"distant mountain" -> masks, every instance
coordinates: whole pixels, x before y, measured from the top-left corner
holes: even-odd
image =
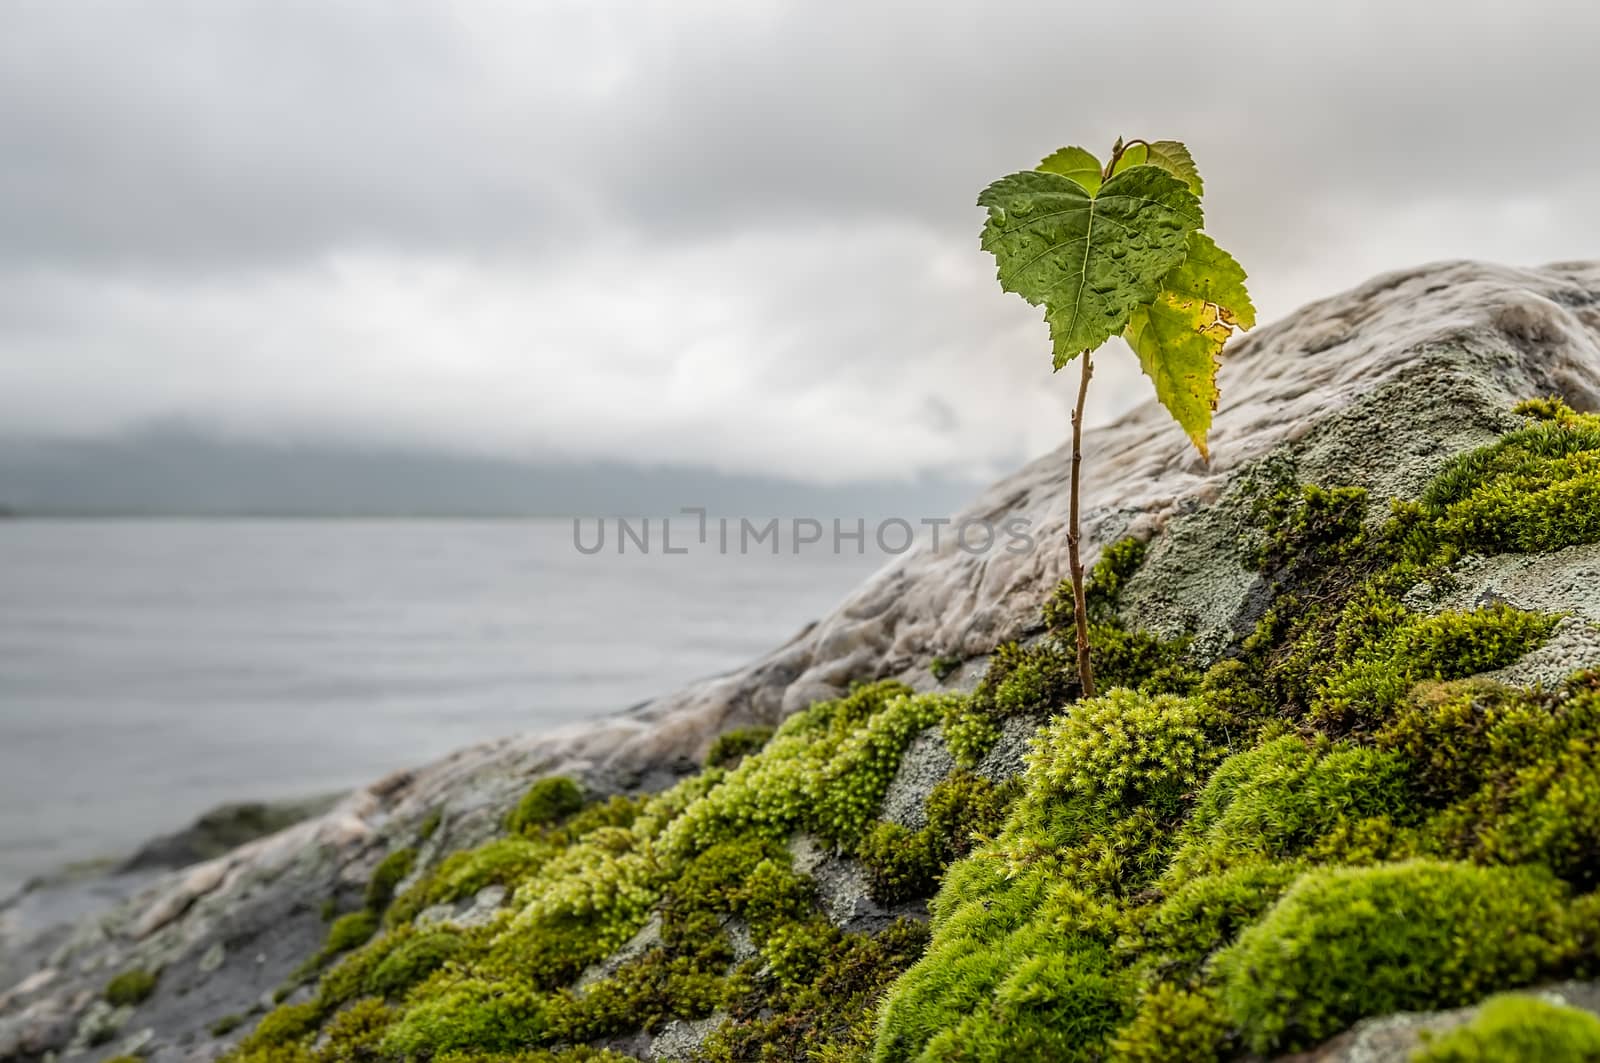
[[[129,516],[578,516],[671,514],[686,506],[701,506],[713,513],[759,516],[941,516],[959,509],[977,493],[977,483],[937,478],[903,482],[867,482],[828,487],[764,477],[727,475],[703,468],[602,463],[547,464],[422,450],[314,442],[278,444],[239,440],[200,431],[162,429],[97,440],[51,441],[0,438],[0,515]]]

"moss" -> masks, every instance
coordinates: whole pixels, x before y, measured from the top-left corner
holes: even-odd
[[[208,1028],[211,1035],[218,1038],[224,1037],[247,1022],[246,1017],[235,1012],[220,1017],[212,1022]]]
[[[396,898],[386,914],[386,922],[392,926],[409,921],[424,909],[433,905],[456,902],[471,897],[488,886],[497,885],[513,888],[537,872],[559,848],[549,842],[513,836],[493,840],[476,849],[449,854],[432,872]]]
[[[900,756],[913,737],[942,715],[949,696],[930,695],[914,696],[901,684],[889,682],[865,685],[841,700],[820,704],[787,720],[764,750],[735,767],[703,800],[694,803],[668,827],[660,843],[669,854],[680,859],[731,834],[752,830],[778,839],[797,829],[807,829],[838,845],[854,845],[864,832],[898,765]]]
[[[416,861],[416,849],[404,848],[387,855],[376,867],[371,875],[365,891],[365,905],[369,911],[381,915],[393,899],[396,888],[410,873]]]
[[[744,757],[761,749],[773,735],[774,727],[756,726],[729,731],[718,736],[710,747],[705,762],[708,767],[722,767],[734,765]]]
[[[1323,680],[1312,701],[1313,716],[1327,725],[1341,728],[1384,721],[1418,681],[1458,679],[1508,665],[1546,640],[1557,622],[1556,617],[1523,611],[1499,603],[1471,611],[1451,611],[1432,616],[1406,615],[1381,634],[1337,651],[1342,662]]]
[[[135,1006],[144,1002],[155,990],[159,976],[158,972],[137,968],[124,971],[114,977],[108,982],[103,991],[103,997],[106,1002],[114,1006]]]
[[[1414,1063],[1522,1063],[1531,1059],[1544,1063],[1582,1063],[1600,1058],[1600,1019],[1590,1013],[1520,994],[1505,994],[1486,1001],[1475,1018],[1466,1025],[1432,1039],[1413,1056]]]
[[[332,924],[323,948],[323,954],[328,957],[362,945],[371,938],[377,929],[378,921],[371,911],[358,911],[341,917]]]
[[[703,969],[692,957],[674,955],[659,948],[634,961],[623,964],[613,976],[579,994],[566,992],[553,999],[552,1035],[565,1040],[588,1041],[638,1030],[657,1031],[672,1017],[701,1018],[711,1013],[720,997],[721,980],[716,972]]]
[[[712,916],[719,926],[723,917],[734,916],[746,920],[758,945],[782,923],[801,918],[810,909],[814,892],[809,881],[791,872],[789,854],[784,847],[757,835],[717,844],[694,858],[666,891],[662,904],[662,937],[668,947],[680,952],[692,951],[697,931],[705,925],[700,916]]]
[[[245,1055],[286,1048],[301,1040],[316,1029],[324,1014],[314,1001],[299,1004],[281,1005],[266,1014],[239,1046],[239,1051]]]
[[[1350,487],[1323,488],[1317,484],[1282,488],[1258,503],[1256,515],[1261,527],[1262,541],[1251,559],[1258,570],[1281,575],[1292,568],[1321,569],[1346,563],[1360,556],[1365,540],[1363,525],[1368,495],[1363,489]]]
[[[408,937],[386,954],[367,978],[366,988],[376,996],[395,998],[455,957],[462,948],[461,934],[449,929],[435,929],[425,931]]]
[[[630,828],[643,809],[645,801],[619,794],[604,801],[591,803],[569,817],[558,832],[546,832],[546,836],[559,843],[571,843],[603,828]]]
[[[450,1051],[435,1057],[436,1063],[635,1063],[633,1058],[608,1049],[579,1045],[553,1051],[535,1050],[504,1052]]]
[[[1299,875],[1303,866],[1295,863],[1257,862],[1243,863],[1223,871],[1192,878],[1154,902],[1118,942],[1118,948],[1157,979],[1187,980],[1199,974],[1204,964],[1220,945],[1231,943],[1240,931],[1254,924]]]
[[[740,986],[748,1002],[741,1008],[736,993],[729,1006],[735,1017],[710,1034],[698,1057],[709,1063],[810,1059],[842,1063],[853,1063],[868,1056],[875,1033],[874,1007],[888,985],[923,954],[929,934],[924,924],[901,919],[876,935],[841,934],[827,926],[799,927],[769,945],[770,967],[765,975],[753,975]]]
[[[1455,459],[1422,496],[1422,505],[1438,520],[1442,533],[1466,548],[1482,552],[1550,551],[1574,544],[1600,541],[1600,415],[1580,414],[1554,403],[1522,407],[1538,419],[1525,428],[1508,434],[1494,444]]]
[[[964,700],[948,708],[942,718],[941,731],[946,747],[958,765],[969,769],[977,766],[999,739],[1001,732],[998,724],[994,718],[981,712],[969,710]]]
[[[1251,927],[1215,960],[1224,1004],[1252,1049],[1261,1053],[1307,1046],[1365,1015],[1462,1006],[1497,988],[1520,986],[1560,972],[1571,962],[1576,948],[1564,905],[1566,888],[1546,872],[1530,868],[1485,868],[1462,864],[1418,861],[1383,867],[1326,869],[1305,874],[1259,923]]]
[[[281,1003],[297,988],[312,978],[337,957],[360,947],[372,939],[379,929],[379,917],[368,908],[337,917],[332,924],[320,949],[304,961],[275,992],[273,1001]]]
[[[381,999],[369,997],[355,1002],[339,1012],[328,1022],[315,1054],[318,1063],[368,1063],[375,1058],[387,1027],[392,1018],[392,1012]]]
[[[1127,583],[1144,563],[1148,546],[1144,541],[1130,537],[1113,543],[1104,549],[1100,557],[1090,571],[1085,590],[1085,601],[1090,624],[1115,620],[1116,605]],[[1065,632],[1075,630],[1075,599],[1070,581],[1061,581],[1042,609],[1042,621],[1048,630]]]
[[[929,662],[929,671],[936,681],[942,683],[961,668],[963,661],[959,657],[947,655],[936,655]]]
[[[1172,857],[1165,881],[1176,885],[1192,877],[1265,860],[1284,860],[1301,855],[1351,821],[1387,816],[1405,817],[1410,814],[1411,791],[1407,767],[1402,759],[1390,753],[1323,739],[1312,742],[1290,734],[1229,758],[1214,774],[1198,796]]]
[[[999,785],[964,771],[957,771],[933,787],[924,803],[929,825],[916,832],[890,822],[877,822],[858,847],[856,854],[869,871],[873,896],[882,903],[895,904],[932,893],[946,865],[968,852],[975,837],[984,838],[998,830],[1019,787],[1012,784]]]
[[[991,656],[989,668],[972,697],[972,708],[999,717],[1040,713],[1060,707],[1075,697],[1078,687],[1075,656],[1053,638],[1046,638],[1032,646],[1024,647],[1015,642],[1002,645]]]
[[[1379,738],[1379,742],[1410,753],[1433,803],[1444,807],[1428,820],[1425,840],[1441,852],[1491,863],[1538,863],[1584,891],[1600,886],[1600,764],[1592,751],[1600,747],[1600,689],[1591,677],[1580,676],[1561,691],[1528,693],[1477,684],[1439,690],[1415,701]]]
[[[424,1002],[408,1010],[403,1019],[387,1028],[381,1050],[404,1057],[457,1050],[506,1052],[540,1043],[549,1033],[547,997],[536,989],[518,981],[463,978],[442,986]]]
[[[945,744],[961,767],[974,768],[999,738],[998,719],[1015,716],[1042,716],[1075,700],[1079,690],[1075,645],[1075,605],[1070,583],[1061,583],[1040,614],[1045,633],[1028,645],[1013,641],[1002,644],[990,655],[987,670],[969,698],[949,701],[941,721]],[[1098,685],[1105,688],[1124,686],[1150,693],[1189,693],[1200,679],[1188,656],[1188,638],[1164,639],[1123,627],[1115,609],[1119,594],[1145,557],[1146,544],[1130,537],[1107,548],[1090,574],[1086,593],[1091,647]]]
[[[1229,1051],[1232,1032],[1214,993],[1206,988],[1191,991],[1162,981],[1149,989],[1138,1000],[1136,1017],[1109,1042],[1113,1057],[1125,1063],[1211,1063],[1222,1058]]]
[[[580,810],[584,803],[583,790],[571,779],[561,775],[540,780],[531,787],[507,816],[505,824],[507,831],[513,834],[525,833],[531,829],[550,825]]]
[[[1177,820],[1223,755],[1230,716],[1202,698],[1155,697],[1114,689],[1100,698],[1078,703],[1074,711],[1041,730],[1028,757],[1027,790],[992,850],[1012,868],[1048,863],[1081,884],[1123,892],[1146,884],[1163,866]]]

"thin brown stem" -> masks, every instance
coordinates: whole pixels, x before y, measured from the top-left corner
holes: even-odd
[[[1112,150],[1111,156],[1107,162],[1102,172],[1102,181],[1107,181],[1112,177],[1121,158],[1132,148],[1136,145],[1142,145],[1149,149],[1149,143],[1143,139],[1135,138],[1125,142],[1119,138]]]
[[[1093,697],[1095,693],[1088,631],[1084,574],[1080,552],[1080,479],[1082,426],[1086,396],[1093,370],[1090,351],[1086,350],[1081,354],[1082,370],[1076,404],[1072,417],[1072,448],[1070,482],[1070,506],[1068,534],[1069,570],[1073,587],[1078,666],[1083,697]]]

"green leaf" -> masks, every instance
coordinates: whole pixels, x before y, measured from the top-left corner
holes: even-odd
[[[1199,201],[1183,182],[1158,167],[1139,166],[1117,173],[1093,194],[1063,174],[1030,170],[997,180],[981,193],[977,203],[990,213],[982,232],[982,246],[996,257],[1001,288],[1018,294],[1034,305],[1044,305],[1054,344],[1054,365],[1058,370],[1082,351],[1094,349],[1125,328],[1134,309],[1155,299],[1164,277],[1182,262],[1188,251],[1188,236],[1203,224]]]
[[[1102,183],[1103,166],[1092,153],[1081,147],[1072,146],[1059,149],[1041,161],[1036,170],[1061,174],[1076,182],[1092,195],[1097,192]]]
[[[1219,395],[1216,379],[1222,348],[1236,328],[1252,328],[1256,315],[1244,283],[1246,276],[1242,268],[1206,234],[1195,232],[1189,236],[1190,255],[1165,278],[1161,294],[1149,305],[1135,309],[1123,334],[1156,388],[1158,398],[1193,442],[1203,459],[1209,461],[1207,436]]]
[[[1185,145],[1178,141],[1164,140],[1148,143],[1137,143],[1128,148],[1118,160],[1114,172],[1140,165],[1152,165],[1164,169],[1185,182],[1196,196],[1203,195],[1203,183],[1193,159]]]
[[[1220,319],[1228,325],[1248,329],[1255,326],[1255,309],[1245,285],[1246,273],[1236,260],[1205,233],[1195,232],[1189,235],[1187,257],[1163,280],[1163,288],[1184,297],[1197,299],[1217,307]]]

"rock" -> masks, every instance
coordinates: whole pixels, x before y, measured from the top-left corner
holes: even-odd
[[[1036,717],[1022,716],[1012,716],[1001,721],[999,738],[973,769],[975,774],[996,783],[1019,775],[1024,768],[1024,758],[1039,727],[1044,721]]]
[[[688,1059],[723,1020],[726,1016],[720,1012],[713,1012],[710,1016],[696,1020],[671,1020],[652,1041],[644,1058],[653,1061],[675,1061]]]
[[[819,906],[833,924],[848,932],[876,932],[901,917],[926,918],[926,904],[920,901],[891,908],[879,904],[870,894],[868,874],[864,866],[853,857],[839,852],[813,836],[802,833],[792,837],[789,846],[795,872],[811,877],[816,884]]]
[[[902,756],[897,772],[884,796],[879,817],[917,831],[926,826],[928,821],[924,803],[928,793],[956,767],[956,762],[946,747],[942,734],[934,728],[918,736]]]
[[[0,1059],[27,1059],[64,1046],[76,1027],[75,1011],[84,1005],[70,997],[58,996],[35,1001],[19,1007],[13,997],[0,1012]]]
[[[337,803],[341,795],[326,795],[292,801],[235,803],[223,805],[201,815],[194,823],[180,831],[148,841],[123,863],[121,871],[180,868],[220,856],[241,845],[328,811]]]
[[[1465,1025],[1477,1016],[1480,1008],[1473,1006],[1441,1012],[1399,1014],[1361,1022],[1350,1030],[1313,1050],[1279,1058],[1281,1063],[1408,1063],[1429,1035],[1436,1036]],[[1600,1015],[1600,982],[1566,982],[1560,984],[1521,992],[1539,997],[1550,1003],[1568,1006]]]
[[[415,922],[418,927],[445,925],[465,929],[484,926],[492,921],[496,913],[506,903],[508,892],[504,886],[490,885],[480,890],[471,898],[457,904],[439,904],[426,909],[417,915]]]
[[[1600,558],[1600,544],[1573,546],[1550,554],[1516,554],[1464,558],[1446,577],[1447,586],[1435,588],[1432,594],[1420,593],[1411,600],[1414,605],[1436,611],[1470,609],[1499,602],[1521,609],[1567,614],[1544,644],[1510,666],[1485,674],[1484,678],[1510,685],[1552,687],[1568,674],[1600,661]]]
[[[662,943],[660,915],[652,915],[645,925],[626,943],[603,960],[584,971],[575,982],[575,988],[582,989],[611,976],[626,963],[639,958]]]
[[[771,723],[856,681],[893,676],[930,690],[929,662],[939,654],[968,660],[956,680],[970,685],[993,645],[1034,628],[1039,607],[1064,575],[1069,462],[1063,447],[992,486],[958,520],[1025,520],[1038,547],[1023,554],[968,555],[949,542],[912,552],[885,567],[827,616],[752,664],[595,722],[483,743],[349,794],[330,810],[188,868],[137,882],[133,896],[59,930],[27,922],[27,908],[0,908],[0,972],[16,983],[48,966],[55,976],[0,989],[0,1056],[61,1050],[90,1017],[106,978],[131,963],[162,971],[161,982],[133,1019],[155,1063],[216,1055],[209,1024],[270,994],[327,933],[319,909],[331,896],[353,900],[384,853],[418,843],[418,828],[432,813],[444,816],[426,854],[477,844],[497,831],[501,816],[534,779],[553,773],[572,774],[597,794],[668,786],[703,756],[715,734],[735,727]],[[1088,561],[1104,546],[1130,533],[1151,540],[1146,562],[1123,591],[1125,620],[1164,634],[1190,633],[1202,655],[1214,655],[1252,628],[1266,601],[1260,577],[1241,563],[1252,551],[1251,503],[1276,485],[1307,480],[1367,488],[1379,521],[1386,497],[1412,494],[1454,455],[1519,423],[1510,407],[1529,396],[1559,394],[1579,410],[1600,408],[1600,263],[1576,263],[1529,271],[1457,261],[1388,274],[1257,330],[1232,347],[1222,371],[1223,404],[1212,429],[1213,462],[1204,466],[1162,409],[1151,402],[1087,436],[1085,526]],[[1526,588],[1553,588],[1547,606],[1579,613],[1593,605],[1590,560],[1574,554],[1571,579],[1491,558],[1476,577],[1464,567],[1458,583],[1514,600]],[[796,852],[824,891],[830,913],[847,928],[873,928],[894,915],[872,905],[856,861],[813,845]],[[1527,659],[1524,674],[1540,675],[1590,653],[1589,628],[1565,627],[1544,660]],[[918,789],[945,767],[931,742],[893,797],[896,814],[915,821]],[[1013,723],[979,770],[998,778],[1015,771],[1036,720]]]
[[[134,1009],[131,1005],[115,1006],[103,1000],[95,1000],[80,1018],[66,1050],[68,1056],[80,1054],[90,1049],[107,1043],[115,1038],[132,1016]]]

